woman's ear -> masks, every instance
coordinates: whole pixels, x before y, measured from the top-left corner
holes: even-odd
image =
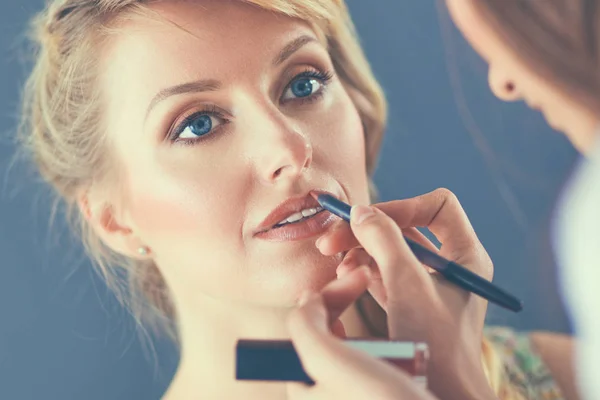
[[[102,242],[114,251],[126,257],[138,259],[145,259],[149,258],[150,250],[134,232],[124,218],[118,218],[115,207],[109,204],[104,203],[92,205],[88,192],[78,197],[78,204],[80,211],[95,232],[100,238]]]

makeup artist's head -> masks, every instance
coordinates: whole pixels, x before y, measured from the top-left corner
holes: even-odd
[[[331,220],[323,213],[296,224],[270,229],[295,211],[315,207],[310,190],[325,190],[352,202],[365,203],[369,200],[368,178],[375,165],[385,118],[385,101],[358,44],[344,2],[337,0],[215,0],[143,2],[130,0],[54,1],[34,24],[39,46],[35,67],[26,89],[23,137],[45,179],[54,186],[79,221],[84,241],[110,283],[117,280],[118,268],[125,267],[130,280],[124,291],[132,296],[136,312],[194,307],[194,303],[239,303],[280,307],[291,305],[301,290],[320,287],[335,276],[336,259],[323,258],[314,246],[315,239]],[[279,204],[292,198],[291,208],[267,218]]]
[[[600,0],[484,0],[445,0],[456,24],[475,49],[489,64],[489,81],[491,89],[500,99],[508,101],[525,100],[530,107],[541,110],[551,126],[566,133],[571,142],[582,152],[586,152],[592,144],[600,113],[600,68],[598,56],[600,49]]]
[[[600,0],[446,0],[451,16],[468,41],[489,64],[489,81],[492,91],[501,99],[509,101],[524,100],[532,107],[542,111],[550,125],[564,133],[580,152],[591,153],[592,158],[598,156],[595,141],[599,139],[600,91]],[[594,370],[600,349],[600,326],[593,311],[598,303],[598,292],[595,286],[593,261],[597,256],[597,245],[590,239],[597,228],[598,192],[599,177],[596,163],[580,163],[571,182],[565,187],[553,224],[554,249],[558,259],[562,294],[571,316],[578,336],[577,372],[582,398],[597,398],[599,386]]]

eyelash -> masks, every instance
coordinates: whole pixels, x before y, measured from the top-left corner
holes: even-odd
[[[318,92],[306,97],[298,98],[290,100],[285,101],[284,104],[285,104],[291,101],[295,101],[301,104],[307,104],[319,99],[323,94],[323,92],[333,77],[333,71],[321,71],[313,68],[309,68],[298,74],[293,77],[284,89],[284,93],[290,88],[293,82],[300,78],[315,79],[319,81],[322,85],[322,88]]]
[[[231,121],[214,105],[209,105],[192,113],[179,123],[175,127],[168,136],[169,140],[174,143],[180,143],[186,145],[192,145],[202,141],[209,140],[211,136],[214,136],[218,130]],[[293,98],[295,99],[279,100],[283,104],[287,104],[291,102],[295,102],[301,105],[312,103],[320,99],[334,75],[333,71],[321,71],[314,68],[309,68],[304,71],[294,76],[284,88],[283,93],[287,91],[295,81],[301,78],[314,79],[318,80],[322,86],[317,92],[305,97]],[[223,122],[215,128],[207,135],[192,139],[180,139],[179,137],[188,126],[197,118],[204,115],[215,118]]]
[[[229,122],[229,120],[215,105],[207,105],[189,115],[182,121],[176,125],[175,129],[173,129],[169,135],[170,142],[175,142],[187,145],[192,144],[201,140],[207,140],[209,137],[214,135],[214,130],[218,130]],[[188,126],[197,118],[204,115],[215,118],[222,121],[222,124],[215,128],[213,130],[210,134],[206,135],[208,137],[200,137],[193,139],[180,139],[179,137]]]

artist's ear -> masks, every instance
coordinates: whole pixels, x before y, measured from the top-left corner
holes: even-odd
[[[507,72],[495,65],[490,64],[488,75],[488,81],[491,90],[496,97],[503,101],[509,102],[521,100],[522,97],[519,86],[513,78]]]
[[[128,225],[124,218],[117,214],[114,206],[106,203],[93,203],[87,192],[81,194],[78,198],[78,204],[80,211],[95,232],[105,244],[114,251],[129,258],[143,259],[148,258],[149,249],[145,246],[141,240]]]

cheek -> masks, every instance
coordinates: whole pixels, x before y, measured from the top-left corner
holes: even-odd
[[[209,173],[196,173],[171,167],[159,169],[153,174],[145,173],[152,178],[139,179],[131,188],[130,215],[140,233],[141,240],[151,249],[157,264],[170,287],[183,299],[196,299],[200,293],[217,297],[231,297],[244,292],[246,277],[238,267],[245,265],[240,232],[244,207],[242,201],[245,197],[234,177],[228,175],[227,166],[220,166],[218,175],[214,170]],[[230,210],[243,210],[236,213]]]
[[[349,167],[359,168],[358,171],[364,170],[365,160],[365,142],[363,126],[357,112],[352,103],[348,100],[347,104],[342,109],[336,119],[332,121],[332,125],[328,131],[333,133],[330,137],[331,141],[329,149],[336,153],[337,159]]]
[[[350,199],[359,202],[366,202],[368,198],[365,147],[365,139],[363,125],[356,108],[346,93],[342,90],[344,94],[326,114],[321,131],[327,134],[319,136],[316,152],[319,161],[323,163],[324,170],[340,183],[346,191]]]
[[[186,249],[186,244],[195,243],[191,248],[195,250],[199,247],[209,247],[222,240],[222,236],[235,237],[229,232],[225,232],[227,228],[238,226],[239,214],[227,212],[232,209],[243,209],[238,199],[244,198],[239,193],[240,186],[233,183],[234,178],[230,172],[235,171],[236,166],[219,165],[219,175],[215,174],[210,162],[198,161],[199,157],[193,148],[181,149],[182,156],[175,154],[168,159],[146,163],[139,163],[130,169],[127,208],[134,225],[143,239],[156,248],[158,254],[177,249],[183,255]],[[168,149],[177,153],[180,150]]]

